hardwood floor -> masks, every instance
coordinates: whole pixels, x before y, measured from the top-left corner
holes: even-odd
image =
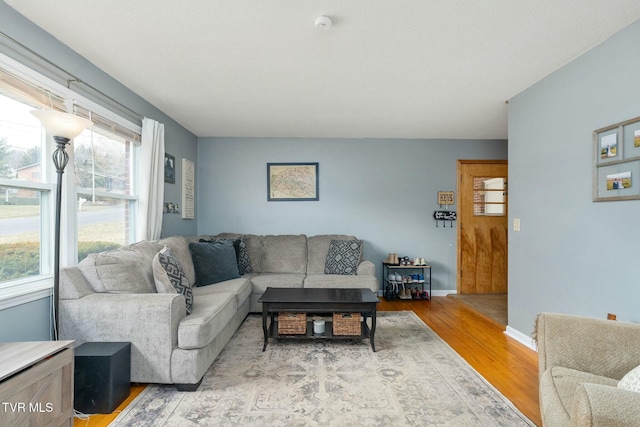
[[[412,310],[491,384],[505,396],[525,415],[538,426],[542,425],[538,400],[538,372],[537,353],[504,334],[505,327],[474,310],[465,304],[449,297],[433,297],[431,302],[415,301],[382,301],[378,307],[380,311]]]
[[[419,301],[386,301],[382,299],[378,309],[384,311],[412,310],[488,381],[514,404],[522,413],[539,426],[541,422],[538,400],[538,379],[537,356],[535,352],[504,334],[504,326],[480,314],[465,304],[448,297],[434,297],[431,302]],[[94,415],[87,419],[75,419],[74,427],[105,427],[144,389],[145,385],[132,385],[132,395],[111,414]]]
[[[96,414],[88,416],[77,416],[74,420],[74,427],[106,427],[143,391],[147,386],[143,384],[131,384],[131,391],[129,396],[123,403],[119,405],[113,413],[109,414]]]

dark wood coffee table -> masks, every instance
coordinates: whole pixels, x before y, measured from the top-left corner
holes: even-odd
[[[262,305],[262,320],[264,336],[263,352],[266,350],[269,338],[326,339],[346,339],[369,338],[372,349],[375,353],[374,339],[376,327],[376,313],[378,298],[371,290],[358,288],[350,289],[324,288],[281,288],[269,287],[258,300]],[[313,334],[313,324],[307,326],[305,335],[279,335],[275,323],[275,315],[281,312],[296,312],[316,314],[328,314],[344,312],[361,313],[363,317],[361,336],[332,335],[332,322],[327,322],[325,326],[325,333],[321,335]],[[371,319],[371,328],[367,323],[368,315]],[[268,326],[267,319],[271,320]]]

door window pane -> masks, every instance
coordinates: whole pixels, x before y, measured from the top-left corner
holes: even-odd
[[[474,216],[502,216],[506,215],[506,180],[502,177],[474,177],[474,189],[473,193],[474,211]]]

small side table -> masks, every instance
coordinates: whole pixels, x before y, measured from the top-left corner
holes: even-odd
[[[131,353],[131,344],[127,342],[85,342],[75,348],[74,397],[74,408],[78,411],[87,414],[99,413],[104,414],[112,413],[130,394]]]
[[[26,342],[0,343],[0,414],[0,426],[73,426],[73,341],[45,341],[43,342]]]

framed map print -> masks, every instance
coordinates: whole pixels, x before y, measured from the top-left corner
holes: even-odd
[[[318,163],[267,163],[267,201],[319,201]]]

